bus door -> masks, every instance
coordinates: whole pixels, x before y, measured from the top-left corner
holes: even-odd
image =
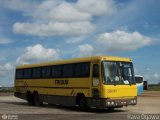
[[[93,63],[92,66],[92,97],[95,98],[99,98],[100,96],[100,67],[98,63]]]

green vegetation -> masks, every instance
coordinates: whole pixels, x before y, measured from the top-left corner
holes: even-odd
[[[0,87],[0,92],[13,92],[14,90],[14,88],[12,87]]]
[[[148,90],[153,91],[160,91],[160,84],[156,85],[149,85]]]

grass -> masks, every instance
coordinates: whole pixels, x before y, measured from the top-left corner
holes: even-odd
[[[153,91],[160,91],[160,85],[149,85],[148,90]]]

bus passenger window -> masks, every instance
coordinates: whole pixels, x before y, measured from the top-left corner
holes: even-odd
[[[31,75],[32,71],[31,70],[33,69],[28,68],[26,69],[24,69],[24,78],[27,79],[31,78]]]
[[[51,75],[51,67],[43,67],[42,70],[42,78],[49,78]]]
[[[74,73],[74,64],[65,64],[67,65],[63,65],[63,67],[62,71],[63,77],[73,77]]]
[[[35,68],[33,68],[33,70],[32,77],[35,78],[40,78],[41,76],[41,68],[39,67]]]
[[[88,62],[84,63],[79,63],[75,64],[75,77],[89,77],[90,73],[90,63]]]
[[[22,79],[23,77],[23,69],[20,69],[16,70],[16,79]]]
[[[61,73],[62,69],[61,71],[62,66],[60,65],[56,65],[52,67],[51,77],[52,76],[54,78],[58,77],[62,77],[62,71]]]

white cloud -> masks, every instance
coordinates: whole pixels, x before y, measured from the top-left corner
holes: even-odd
[[[70,36],[75,35],[73,36],[87,35],[93,31],[94,29],[94,25],[92,22],[94,16],[109,15],[115,13],[117,7],[113,0],[98,0],[100,1],[94,0],[79,0],[75,2],[69,2],[62,0],[47,0],[40,2],[29,0],[26,1],[16,0],[13,1],[7,0],[4,2],[4,6],[9,8],[10,9],[22,12],[24,16],[29,16],[32,23],[28,21],[29,22],[17,22],[13,25],[13,29],[14,33],[21,34],[40,36],[45,36],[64,35],[68,35]]]
[[[66,43],[71,44],[76,44],[80,42],[84,41],[85,38],[82,36],[78,37],[72,37],[66,40]]]
[[[80,10],[84,12],[86,12],[94,16],[97,16],[101,15],[106,14],[110,15],[116,12],[117,10],[117,8],[113,0],[78,0],[77,5],[76,3],[76,7]]]
[[[154,84],[160,83],[160,74],[158,73],[154,73],[152,72],[144,75],[144,80],[146,80],[151,84],[155,83]]]
[[[11,63],[7,63],[1,66],[0,67],[0,76],[2,77],[6,75],[9,71],[13,69],[13,65]]]
[[[49,21],[53,20],[54,17],[52,16],[54,16],[53,11],[55,8],[61,4],[63,0],[47,0],[43,1],[39,3],[35,4],[37,5],[32,8],[32,12],[29,12],[29,15],[37,20],[37,19],[41,20],[45,20]],[[32,4],[33,0],[32,2],[29,3]]]
[[[97,44],[101,45],[101,48],[105,48],[105,50],[110,51],[130,51],[137,50],[139,48],[143,47],[152,43],[152,39],[148,37],[143,35],[138,32],[126,33],[128,32],[117,30],[119,31],[115,31],[108,33],[104,33],[99,36],[97,40]]]
[[[22,55],[17,58],[16,63],[19,64],[26,64],[32,62],[47,61],[52,61],[59,58],[59,50],[57,49],[50,49],[50,48],[48,49],[44,48],[41,44],[37,44],[37,45],[27,47],[26,50],[26,52]]]
[[[76,2],[75,3],[71,2],[67,2],[63,0],[46,0],[41,2],[37,2],[30,0],[25,1],[19,0],[9,1],[11,0],[5,0],[4,5],[10,9],[24,12],[24,15],[30,16],[37,19],[49,20],[68,21],[76,21],[87,20],[91,19],[91,17],[95,16],[99,16],[105,14],[112,14],[116,12],[117,8],[117,7],[113,0],[98,0],[100,1],[94,0],[79,0]],[[19,5],[17,8],[17,4]]]
[[[90,56],[93,54],[93,49],[92,45],[86,44],[82,44],[84,45],[80,45],[78,46],[79,50],[79,57]]]
[[[154,73],[153,76],[155,79],[160,79],[160,75],[158,73]]]
[[[29,12],[25,11],[27,12],[27,15],[31,16],[36,19],[47,21],[54,21],[63,22],[80,21],[87,20],[91,19],[92,16],[88,13],[79,11],[80,10],[76,9],[74,4],[72,3],[67,2],[60,0],[47,0],[42,2],[38,4],[36,5],[38,6],[33,7],[33,11]]]
[[[66,2],[63,2],[63,3],[56,7],[55,9],[51,10],[49,14],[48,13],[48,18],[51,19],[59,21],[71,22],[72,21],[82,21],[91,19],[91,15],[87,13],[78,11],[73,5]]]
[[[92,31],[94,30],[94,26],[89,22],[85,21],[87,22],[83,21],[85,22],[73,22],[69,23],[57,22],[53,23],[55,22],[50,22],[47,24],[39,24],[23,23],[15,23],[13,27],[13,29],[14,33],[25,34],[40,36],[45,36],[62,35],[67,35],[65,36],[74,35],[83,35],[88,34]]]

